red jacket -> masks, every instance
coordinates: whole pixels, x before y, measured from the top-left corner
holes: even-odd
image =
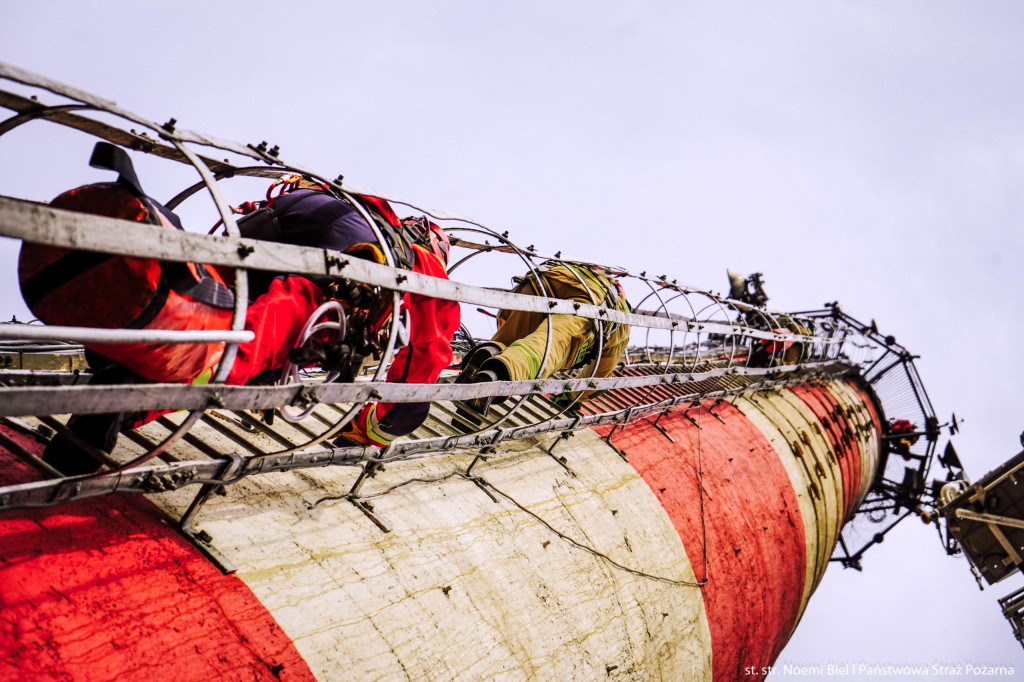
[[[410,344],[398,351],[387,375],[388,382],[415,383],[435,383],[441,372],[451,364],[453,356],[450,342],[460,325],[461,317],[459,304],[454,301],[434,298],[419,294],[406,294],[403,299],[403,307],[409,311],[410,333]],[[447,280],[447,274],[443,263],[433,254],[418,245],[414,245],[416,260],[412,271]]]
[[[461,310],[457,302],[416,294],[405,294],[402,306],[409,311],[410,343],[397,352],[387,375],[387,381],[394,383],[434,383],[452,361],[451,341],[461,323]],[[382,403],[365,405],[346,428],[342,435],[359,443],[386,446],[395,438],[409,434],[422,424],[429,412],[430,403]],[[437,255],[417,244],[413,244],[414,262],[412,271],[448,280],[445,265]],[[396,227],[401,223],[387,201],[375,197],[360,196],[369,206]]]
[[[255,332],[255,340],[241,344],[225,384],[243,385],[264,371],[283,367],[287,361],[289,351],[298,345],[300,332],[310,316],[324,300],[322,289],[301,275],[273,279],[266,294],[259,297],[247,308],[245,329]]]

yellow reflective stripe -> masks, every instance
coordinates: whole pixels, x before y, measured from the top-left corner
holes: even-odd
[[[368,440],[375,444],[383,447],[388,445],[394,440],[394,436],[391,436],[379,430],[379,422],[376,411],[376,403],[367,411],[364,426],[364,431]]]
[[[353,245],[344,252],[350,255],[356,255],[362,252],[368,252],[371,259],[380,264],[386,264],[386,259],[383,252],[377,244],[366,242]]]
[[[190,383],[194,385],[204,385],[209,383],[212,378],[213,372],[212,368],[208,368],[199,375],[193,379]]]
[[[587,357],[590,353],[592,349],[592,345],[584,342],[581,345],[576,357],[574,358],[571,366],[573,367],[585,361]]]
[[[507,350],[518,349],[526,356],[530,378],[535,379],[539,376],[541,365],[541,357],[534,350],[523,344],[517,341],[509,346]]]
[[[589,280],[602,292],[606,295],[608,294],[607,287],[599,276],[589,269],[570,264],[569,267],[585,280]]]

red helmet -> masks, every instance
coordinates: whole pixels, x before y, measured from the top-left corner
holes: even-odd
[[[427,221],[429,229],[429,242],[431,250],[447,267],[451,243],[448,236],[442,228],[431,221]]]
[[[447,267],[450,248],[450,240],[444,230],[424,216],[405,218],[401,223],[409,229],[415,241],[425,248],[428,248]]]

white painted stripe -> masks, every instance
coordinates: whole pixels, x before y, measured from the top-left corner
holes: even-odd
[[[226,498],[212,498],[196,520],[294,641],[313,671],[323,679],[603,679],[616,670],[652,679],[709,679],[711,643],[699,587],[672,584],[629,572],[572,545],[498,494],[496,503],[475,483],[460,476],[433,483],[413,483],[372,500],[375,512],[394,527],[385,534],[346,500],[327,502],[309,509],[321,497],[346,493],[356,472],[321,468],[247,479],[228,488]],[[575,476],[530,442],[518,443],[472,470],[559,530],[625,566],[657,576],[691,582],[695,577],[678,535],[652,492],[637,474],[592,432],[581,432],[556,446]],[[473,458],[472,452],[392,465],[365,484],[364,495],[417,478],[439,477],[466,470]],[[180,493],[154,499],[177,517],[189,500]]]

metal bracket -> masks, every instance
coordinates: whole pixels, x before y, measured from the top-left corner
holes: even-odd
[[[624,425],[625,421],[620,421],[619,423],[613,424],[611,429],[608,434],[604,439],[607,445],[620,456],[623,461],[628,461],[626,453],[612,443],[612,436],[618,426],[624,429]],[[631,407],[630,414],[633,412]]]
[[[660,414],[651,425],[660,432],[672,443],[676,443],[673,437],[668,433],[667,429],[659,424],[661,418],[668,414],[670,410],[667,409]]]
[[[345,497],[358,509],[362,512],[383,532],[390,532],[393,528],[374,512],[372,504],[360,499],[357,494],[367,479],[373,477],[379,471],[383,471],[383,464],[379,461],[372,459],[365,465]],[[382,458],[391,446],[384,448],[378,456]]]
[[[705,411],[712,416],[722,423],[726,425],[726,420],[713,410],[711,407],[705,409]]]
[[[391,532],[392,528],[387,522],[376,514],[371,503],[360,499],[350,494],[347,498],[354,506],[362,512],[382,531],[386,533]]]
[[[572,432],[563,432],[558,439],[555,440],[549,448],[544,451],[552,458],[552,459],[566,470],[572,477],[577,477],[576,473],[572,468],[568,466],[566,457],[560,456],[553,455],[553,451],[558,444],[564,440],[566,440],[574,435]]]
[[[359,491],[367,478],[371,478],[375,476],[378,471],[383,471],[383,465],[377,458],[373,458],[366,463],[347,494],[349,498],[354,498],[358,496]],[[380,454],[382,457],[388,448],[385,448]]]
[[[471,473],[474,466],[480,461],[485,461],[488,459],[487,455],[493,454],[496,450],[492,447],[485,447],[474,458],[464,473],[465,477],[470,480],[480,488],[494,503],[500,502],[487,488],[486,482],[481,478]]]
[[[485,480],[477,476],[472,476],[468,479],[472,481],[495,503],[498,503],[499,501],[487,488],[487,484]]]
[[[608,440],[607,444],[623,461],[627,462],[629,461],[627,455],[624,451],[620,449]]]
[[[211,544],[213,538],[205,531],[197,531],[190,526],[187,528],[179,528],[180,533],[195,546],[204,556],[221,570],[226,575],[230,575],[235,573],[238,569],[224,555]]]
[[[483,478],[479,476],[473,475],[467,477],[495,503],[499,503],[499,501],[488,489],[490,484]]]
[[[234,574],[237,569],[223,554],[212,545],[212,537],[205,531],[195,529],[192,522],[200,509],[212,493],[222,490],[224,483],[207,483],[202,486],[190,505],[178,522],[178,531],[226,575]],[[218,472],[215,478],[221,481],[241,468],[243,459],[236,453],[230,453],[222,468]]]

